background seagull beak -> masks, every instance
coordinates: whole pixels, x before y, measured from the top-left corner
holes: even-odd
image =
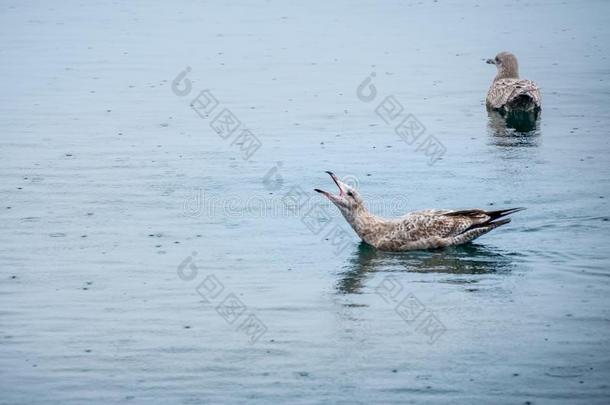
[[[487,59],[486,62],[488,64],[494,64],[495,66],[495,61],[492,59]]]

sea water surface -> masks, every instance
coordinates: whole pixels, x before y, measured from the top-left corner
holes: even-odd
[[[211,403],[392,403],[603,404],[610,398],[609,142],[610,112],[610,3],[603,1],[351,1],[290,3],[274,1],[81,2],[5,1],[0,6],[0,227],[0,404]],[[356,184],[374,213],[391,216],[422,208],[525,208],[509,224],[463,247],[388,255],[361,244],[335,208],[312,189],[337,190],[325,170]],[[496,69],[483,61],[506,49],[519,57],[522,76],[536,81],[542,89],[544,108],[536,129],[517,134],[485,111],[484,97]],[[380,105],[402,111],[420,131],[401,138]],[[214,121],[224,108],[242,125],[231,135],[231,121]],[[262,145],[246,160],[253,137]]]

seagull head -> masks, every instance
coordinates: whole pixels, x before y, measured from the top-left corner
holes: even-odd
[[[486,63],[495,65],[497,69],[498,73],[495,79],[504,78],[519,78],[518,68],[518,64],[517,59],[512,53],[506,52],[501,52],[492,59],[487,59]]]
[[[319,189],[314,189],[314,191],[322,194],[327,198],[344,213],[352,212],[363,206],[364,203],[360,195],[356,189],[343,182],[333,173],[329,171],[326,171],[330,176],[337,186],[339,190],[339,194],[335,194]]]

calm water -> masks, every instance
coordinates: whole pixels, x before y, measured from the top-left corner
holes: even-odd
[[[2,126],[0,172],[0,403],[372,403],[607,403],[610,395],[609,177],[610,3],[604,1],[456,2],[319,2],[299,6],[273,1],[212,6],[201,3],[12,2],[0,5],[0,122]],[[353,233],[340,244],[327,235],[332,229],[350,231],[336,210],[324,204],[313,188],[336,189],[323,170],[332,170],[356,183],[374,211],[389,216],[421,208],[528,207],[509,224],[467,246],[439,251],[388,255],[361,245]],[[522,76],[535,80],[542,87],[544,107],[540,123],[532,133],[516,134],[484,110],[484,96],[495,71],[482,61],[505,49],[519,56]],[[434,165],[416,143],[407,145],[374,111],[387,96],[392,96],[427,129],[447,150]],[[210,126],[215,113],[227,107],[263,144],[247,162],[235,135],[223,140]],[[207,88],[219,103],[213,115],[202,119],[188,104]],[[356,89],[372,72],[376,98],[368,103],[357,98]],[[286,195],[301,189],[311,201],[295,212]],[[188,66],[189,89],[182,80],[172,92],[172,81]],[[309,208],[332,214],[326,220],[306,215]],[[395,310],[398,302],[409,304],[409,312]],[[251,329],[242,322],[260,320]],[[227,312],[227,301],[240,304]]]

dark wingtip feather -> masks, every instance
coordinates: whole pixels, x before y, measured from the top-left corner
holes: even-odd
[[[462,232],[462,234],[474,229],[491,227],[493,229],[511,222],[511,218],[499,219],[516,212],[521,211],[525,209],[524,207],[518,207],[509,209],[485,212],[486,215],[489,216],[489,220],[481,223],[474,224],[472,225]],[[469,211],[463,211],[464,213]],[[478,211],[479,213],[482,211]]]
[[[519,207],[515,208],[501,210],[493,211],[487,211],[486,213],[490,218],[491,221],[505,216],[510,215],[517,212],[522,211],[526,209],[525,207]]]

